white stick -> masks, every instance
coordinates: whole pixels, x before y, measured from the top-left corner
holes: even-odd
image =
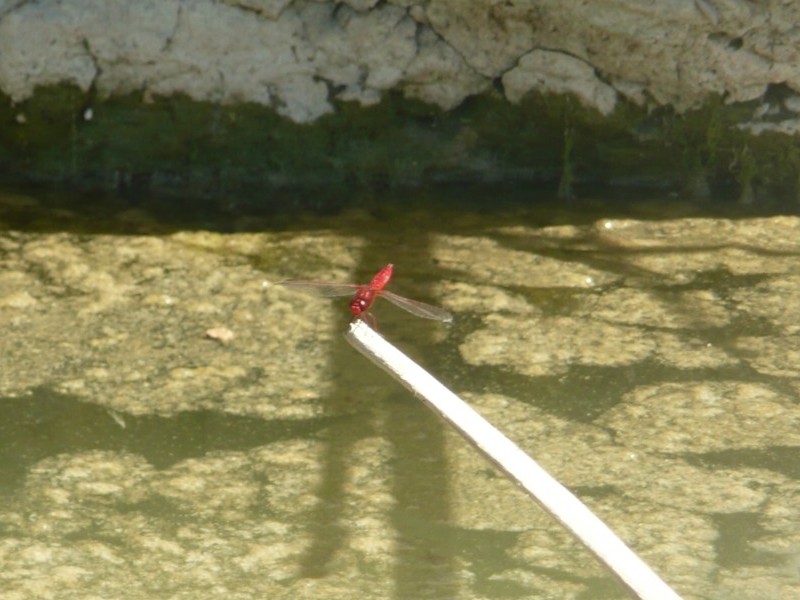
[[[467,404],[417,364],[373,330],[361,320],[354,320],[345,337],[354,347],[420,397],[463,436],[481,451],[581,542],[638,598],[645,600],[681,600],[679,596],[608,527],[577,498],[502,433]]]

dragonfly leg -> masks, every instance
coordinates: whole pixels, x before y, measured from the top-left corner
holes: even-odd
[[[366,322],[369,326],[377,331],[378,329],[377,322],[377,318],[370,312],[362,312],[359,316],[362,320]]]

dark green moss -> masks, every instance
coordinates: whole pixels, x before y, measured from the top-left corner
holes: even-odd
[[[393,93],[372,107],[340,102],[332,113],[311,124],[295,124],[266,107],[249,104],[223,106],[182,97],[143,99],[141,94],[100,99],[67,86],[40,89],[32,99],[18,105],[0,99],[0,176],[7,180],[35,180],[137,192],[176,190],[181,193],[215,195],[291,186],[388,186],[448,181],[478,181],[535,182],[569,197],[576,185],[651,186],[740,198],[750,190],[763,190],[794,199],[800,194],[800,148],[792,137],[778,134],[752,135],[736,126],[751,117],[753,104],[728,105],[715,98],[699,109],[679,115],[666,108],[650,111],[622,102],[613,115],[603,116],[567,96],[531,95],[519,105],[510,105],[496,90],[470,99],[449,113]]]

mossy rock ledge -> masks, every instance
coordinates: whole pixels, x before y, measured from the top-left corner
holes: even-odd
[[[58,2],[0,2],[0,177],[6,181],[38,181],[138,194],[170,191],[211,196],[246,194],[279,186],[395,186],[458,182],[530,182],[568,197],[577,186],[650,187],[684,193],[698,199],[715,196],[743,203],[796,202],[800,196],[800,45],[791,23],[800,22],[800,4],[711,1],[618,2],[454,0],[347,0],[343,2],[299,0],[155,0],[148,2],[62,0]]]

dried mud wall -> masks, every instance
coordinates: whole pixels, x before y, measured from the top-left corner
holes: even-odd
[[[760,189],[796,196],[800,157],[794,141],[800,121],[800,4],[735,0],[577,1],[350,0],[342,2],[295,0],[159,0],[132,3],[124,0],[0,1],[0,144],[0,172],[124,187],[138,180],[146,188],[192,183],[211,190],[235,182],[276,185],[358,180],[397,183],[447,180],[533,180],[559,183],[566,194],[576,182],[678,186],[699,196],[731,188],[742,201],[753,200]]]

